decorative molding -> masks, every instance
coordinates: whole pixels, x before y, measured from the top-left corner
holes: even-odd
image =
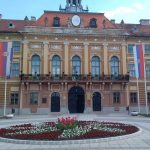
[[[119,51],[121,50],[121,46],[119,45],[108,45],[108,50],[111,51],[116,51],[114,52]]]
[[[29,46],[31,47],[29,48],[35,49],[39,49],[43,47],[41,45],[33,44]]]
[[[49,43],[49,42],[45,40],[46,41],[43,41],[44,46],[45,45],[48,45]]]
[[[22,44],[28,44],[30,42],[28,40],[24,40],[23,39]]]
[[[62,50],[62,45],[60,44],[51,44],[50,47],[50,49],[55,50]]]
[[[64,41],[64,45],[69,45],[69,41],[65,40],[67,41]]]
[[[82,50],[83,48],[83,46],[79,45],[72,45],[71,48],[73,50]]]
[[[90,46],[91,50],[98,50],[98,51],[102,50],[102,46]]]

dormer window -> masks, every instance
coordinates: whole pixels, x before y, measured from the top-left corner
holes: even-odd
[[[93,28],[97,28],[97,20],[94,18],[93,17],[90,21],[90,27]]]
[[[45,27],[46,26],[48,26],[48,20],[47,16],[44,20]]]
[[[58,17],[54,17],[53,26],[56,27],[60,27],[60,18]]]
[[[12,23],[9,23],[8,26],[10,28],[14,28],[16,26]]]

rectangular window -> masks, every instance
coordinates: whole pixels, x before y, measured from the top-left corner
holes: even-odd
[[[133,54],[133,49],[134,45],[133,44],[129,44],[128,47],[128,54]]]
[[[113,103],[115,104],[119,104],[120,102],[120,93],[118,92],[114,92],[113,95]]]
[[[12,45],[13,51],[14,52],[20,52],[21,45],[20,41],[13,41]]]
[[[12,63],[11,70],[11,77],[19,77],[20,71],[20,64],[18,63]]]
[[[30,94],[30,104],[38,104],[38,92],[33,92],[31,93]]]
[[[137,93],[133,92],[134,93],[130,93],[130,103],[132,104],[136,104],[137,102]]]
[[[145,48],[145,54],[150,54],[150,44],[146,44],[144,48]]]
[[[147,92],[147,100],[149,104],[150,102],[150,92]]]
[[[136,77],[135,72],[135,65],[133,64],[128,64],[128,71],[130,75],[130,77]]]
[[[12,106],[13,105],[17,105],[19,100],[19,94],[17,93],[11,93],[10,97],[11,101]]]
[[[146,64],[146,69],[145,67],[146,73],[146,77],[149,78],[150,78],[150,64]]]

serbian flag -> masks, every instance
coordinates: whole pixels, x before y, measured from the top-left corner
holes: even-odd
[[[0,42],[0,77],[6,77],[4,78],[9,77],[10,77],[10,70],[11,64],[13,57],[13,55],[12,42]]]
[[[144,57],[143,46],[141,45],[135,45],[133,48],[134,57],[135,69],[136,74],[136,78],[140,79],[144,78]]]

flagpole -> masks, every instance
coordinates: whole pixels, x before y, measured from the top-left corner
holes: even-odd
[[[138,99],[138,108],[140,114],[141,111],[140,104],[139,91],[139,83],[138,78],[136,78],[137,80],[137,87]]]
[[[137,82],[136,80],[137,83],[137,87],[138,101],[138,106],[139,114],[141,111],[140,104],[139,91],[139,82],[138,84],[139,80],[138,82],[139,77],[139,73],[138,66],[139,62],[137,54],[137,47],[135,44],[133,48],[134,58],[135,69],[136,77]]]
[[[5,90],[4,103],[4,117],[6,114],[6,105],[7,93],[7,78],[5,78]]]
[[[146,71],[145,67],[146,69],[145,64],[145,53],[144,48],[143,51],[143,56],[144,62],[143,60],[144,64],[144,79],[145,89],[145,93],[146,107],[146,114],[148,115],[149,114],[148,109],[148,105],[147,92],[147,84],[146,75]],[[142,47],[143,48],[143,44]]]
[[[148,115],[149,114],[148,109],[148,105],[147,92],[147,86],[146,75],[144,75],[145,77],[144,78],[145,88],[145,92],[146,104],[146,114]],[[144,61],[144,65],[145,67],[145,63]],[[145,70],[145,68],[143,69]],[[144,72],[145,72],[146,71],[144,71]]]

